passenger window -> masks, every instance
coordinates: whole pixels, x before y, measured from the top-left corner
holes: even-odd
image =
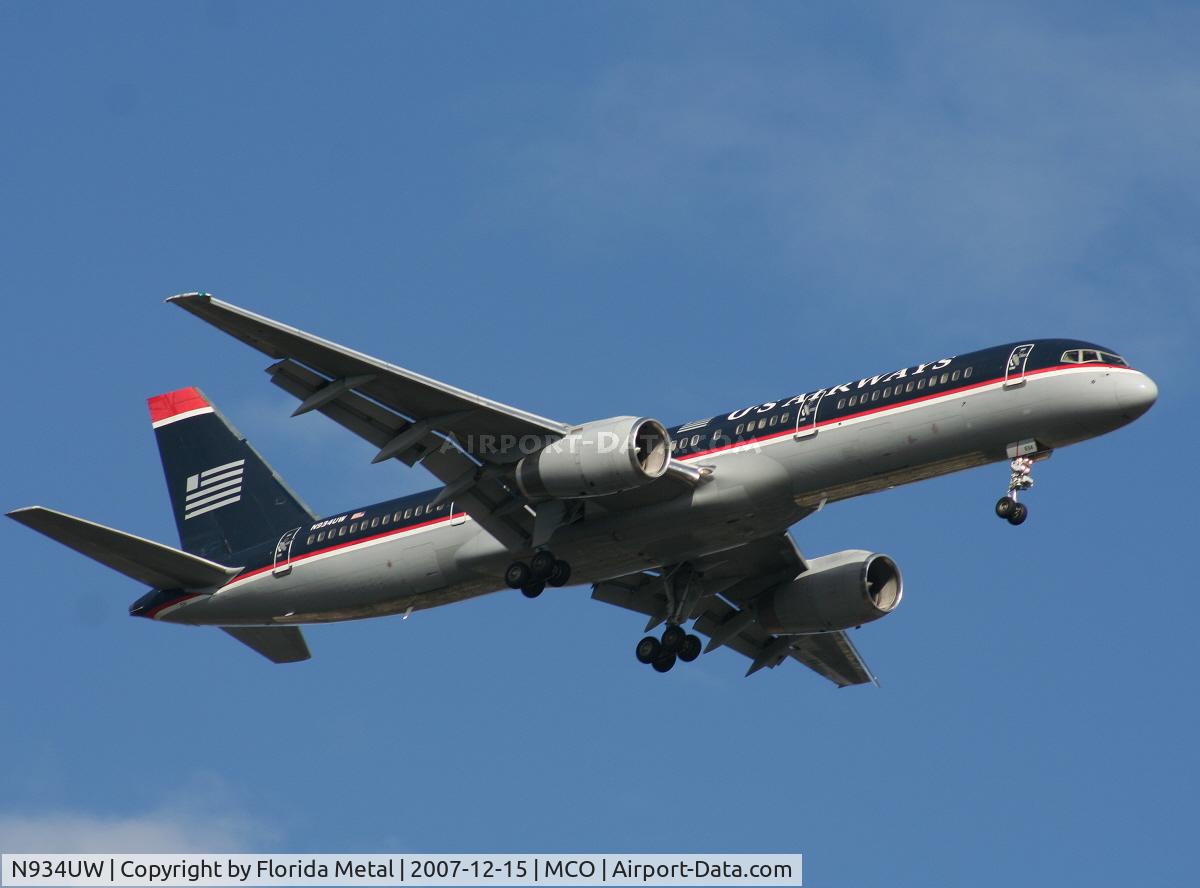
[[[416,516],[421,516],[425,511],[424,505],[416,507],[414,514]]]
[[[339,529],[338,534],[339,538],[345,536],[347,531],[347,527],[343,524]]]
[[[769,422],[769,427],[773,427],[777,425],[779,417],[777,416],[772,416]]]
[[[973,371],[973,367],[968,367],[964,372],[964,378],[969,379],[972,375]]]
[[[307,537],[306,544],[310,546],[314,543],[315,536],[311,534]]]
[[[317,542],[322,542],[325,538],[325,531],[321,531],[317,536]]]
[[[880,396],[880,390],[876,390],[872,393],[871,398],[872,402],[879,400]]]
[[[923,378],[917,382],[917,389],[920,390],[924,389],[927,381]]]
[[[912,392],[914,389],[914,382],[910,381],[905,385],[905,392],[908,393]]]
[[[943,373],[940,378],[940,384],[946,384],[949,379],[949,373]]]
[[[890,385],[883,390],[883,398],[890,398],[892,390]]]
[[[412,517],[413,510],[410,508],[405,510],[404,515],[405,521]]]
[[[402,514],[400,511],[396,511],[393,516],[393,520],[398,523],[402,518]]]
[[[739,423],[736,428],[735,433],[737,435],[741,435],[744,429],[744,425]]]
[[[371,519],[371,527],[374,528],[378,526],[380,521],[378,516]]]
[[[691,440],[691,446],[696,447],[699,443],[700,439],[700,435],[694,435]]]
[[[780,422],[786,424],[789,420],[789,416],[790,416],[789,412],[785,412],[782,416]]]
[[[840,398],[837,404],[837,409],[841,410],[845,407],[846,399],[844,398]]]
[[[951,381],[957,382],[960,378],[961,374],[959,370],[952,372]]]
[[[390,514],[385,514],[382,519],[382,525],[386,525],[390,522],[391,516]]]
[[[353,534],[357,532],[358,528],[357,522],[350,524],[349,533]]]
[[[857,403],[857,396],[851,396],[849,399],[849,406],[854,407]]]

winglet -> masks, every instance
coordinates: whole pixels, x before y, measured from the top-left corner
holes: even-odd
[[[194,416],[213,412],[212,405],[198,388],[189,387],[149,398],[147,402],[153,427],[158,428],[164,425]]]
[[[171,303],[182,303],[196,301],[207,301],[211,299],[211,294],[203,292],[191,292],[189,293],[178,294],[167,298],[164,302]]]

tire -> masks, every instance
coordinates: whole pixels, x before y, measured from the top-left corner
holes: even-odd
[[[678,658],[684,662],[691,662],[698,658],[702,651],[702,644],[701,639],[697,636],[692,634],[688,634],[678,652]]]
[[[549,586],[559,587],[567,585],[570,578],[571,572],[570,566],[567,562],[560,560],[556,560],[546,581]]]
[[[1028,515],[1028,508],[1023,504],[1017,503],[1014,509],[1007,519],[1010,524],[1017,526],[1024,523]]]
[[[526,597],[532,599],[537,597],[541,594],[545,587],[545,583],[540,581],[528,583],[521,587],[522,594]]]
[[[659,656],[661,652],[661,645],[658,639],[652,636],[646,636],[638,642],[635,651],[636,658],[639,662],[647,665],[653,663]]]
[[[664,653],[674,654],[678,652],[686,639],[686,631],[680,626],[672,624],[665,629],[662,635],[662,649]]]
[[[1003,519],[1008,519],[1015,509],[1019,504],[1010,497],[1006,496],[998,500],[995,506],[995,512],[997,516]]]
[[[511,588],[521,588],[528,584],[532,579],[530,568],[522,562],[517,561],[512,563],[507,569],[505,575],[505,582]]]
[[[546,580],[550,575],[553,569],[556,560],[553,554],[547,551],[539,551],[534,554],[530,560],[530,569],[534,578],[541,580]]]
[[[651,664],[654,670],[660,673],[664,673],[670,671],[675,664],[676,660],[676,655],[672,653],[662,654],[654,660]]]

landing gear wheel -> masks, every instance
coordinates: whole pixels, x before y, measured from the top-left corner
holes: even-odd
[[[1005,496],[997,501],[995,508],[996,515],[1003,519],[1009,519],[1018,505],[1016,501],[1009,496]]]
[[[1026,520],[1028,513],[1028,507],[1021,503],[1016,503],[1015,507],[1007,518],[1008,522],[1015,526],[1022,524]]]
[[[522,594],[526,597],[532,599],[537,597],[541,594],[545,587],[545,583],[540,581],[526,583],[521,588]]]
[[[652,665],[653,669],[660,673],[664,673],[670,671],[675,664],[676,660],[676,656],[674,653],[660,654],[660,656],[653,660]]]
[[[542,550],[535,553],[530,560],[530,568],[534,577],[540,580],[544,580],[549,577],[554,567],[556,560],[553,554],[550,552]]]
[[[510,564],[505,573],[505,581],[508,586],[512,588],[521,588],[528,584],[532,578],[530,568],[522,562],[517,561]]]
[[[661,650],[661,645],[658,639],[652,636],[646,636],[638,642],[635,651],[635,655],[638,661],[644,664],[651,664],[660,656]]]
[[[546,580],[547,584],[551,586],[558,587],[566,585],[569,580],[571,573],[570,565],[566,562],[561,560],[556,560]]]
[[[702,651],[702,644],[701,640],[698,636],[691,634],[687,634],[685,639],[678,652],[678,658],[684,662],[691,662],[698,658]]]
[[[681,626],[672,624],[665,629],[662,635],[661,647],[664,652],[670,654],[674,654],[678,652],[685,641],[687,633]]]

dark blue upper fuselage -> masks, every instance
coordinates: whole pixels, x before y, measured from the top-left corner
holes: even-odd
[[[668,428],[674,458],[686,459],[794,431],[801,422],[820,424],[996,382],[1012,371],[1009,360],[1020,346],[1032,346],[1018,371],[1028,374],[1060,367],[1073,351],[1078,359],[1066,363],[1127,364],[1112,350],[1076,339],[1042,339],[1008,344],[910,366],[750,406],[701,420]],[[291,558],[429,524],[451,520],[453,503],[433,504],[441,487],[341,512],[300,528],[291,547]],[[270,539],[236,554],[232,562],[246,565],[250,571],[273,563],[277,539]]]

